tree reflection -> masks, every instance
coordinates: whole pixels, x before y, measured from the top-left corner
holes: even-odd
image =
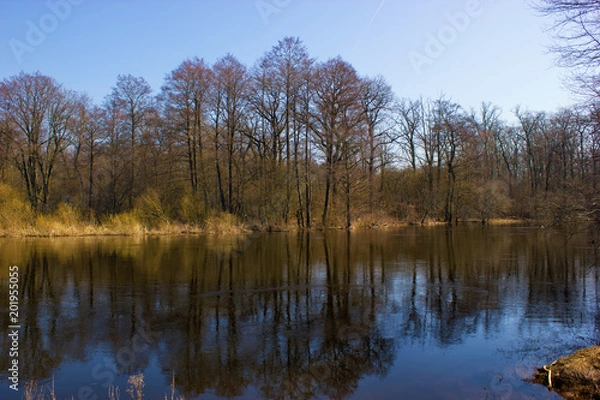
[[[189,399],[208,392],[224,397],[242,396],[254,389],[263,398],[345,398],[353,395],[364,376],[386,377],[396,358],[396,351],[407,341],[425,346],[452,346],[480,329],[487,334],[500,334],[509,313],[520,327],[527,330],[542,307],[559,324],[575,326],[598,320],[598,273],[588,266],[598,264],[598,250],[590,252],[585,237],[565,241],[556,232],[488,229],[406,229],[398,234],[378,232],[342,232],[279,234],[238,237],[9,241],[0,262],[20,263],[21,271],[22,326],[21,343],[25,378],[49,379],[73,360],[85,362],[97,346],[108,348],[119,374],[131,374],[146,370],[156,357],[166,388],[174,371],[177,388]],[[2,281],[0,308],[7,310],[6,281]],[[8,312],[0,312],[0,324],[8,326]],[[158,333],[140,340],[140,333],[148,329]],[[8,369],[8,358],[0,358],[0,369]],[[5,349],[8,339],[2,336],[0,343]]]

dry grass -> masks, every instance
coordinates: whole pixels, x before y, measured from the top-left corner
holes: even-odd
[[[356,229],[367,228],[375,228],[379,229],[384,228],[393,228],[402,227],[407,225],[407,223],[398,220],[391,217],[386,213],[382,211],[376,211],[378,212],[369,213],[359,216],[353,223],[352,228]]]
[[[244,225],[240,222],[238,218],[232,214],[223,212],[214,215],[208,216],[205,222],[204,227],[204,232],[208,233],[217,234],[237,234],[246,232]]]
[[[108,389],[108,399],[111,400],[120,400],[120,388],[110,385]]]
[[[129,212],[108,216],[102,220],[100,224],[88,223],[76,208],[66,205],[60,205],[54,213],[46,215],[40,215],[29,220],[21,220],[11,217],[11,223],[1,223],[3,219],[8,220],[6,213],[0,213],[0,237],[68,237],[83,236],[150,235],[185,234],[198,234],[203,232],[198,225],[184,224],[166,221],[150,227],[143,223],[135,212]]]
[[[205,233],[220,234],[238,234],[248,232],[238,217],[228,213],[217,213],[206,218],[203,225],[189,221],[183,223],[170,220],[161,205],[156,194],[149,192],[139,199],[137,207],[131,211],[104,217],[99,223],[91,222],[85,217],[83,212],[74,206],[60,203],[54,212],[35,216],[27,200],[22,198],[14,189],[0,183],[0,237],[72,237],[77,236],[150,235],[197,234]]]
[[[448,223],[443,221],[428,218],[418,223],[418,225],[428,227],[443,226],[448,225]]]
[[[90,222],[81,210],[71,205],[61,203],[53,213],[35,216],[26,199],[21,198],[15,190],[0,183],[0,237],[69,237],[80,236],[143,235],[212,234],[239,234],[246,233],[251,229],[259,231],[294,231],[299,228],[294,224],[284,225],[251,225],[249,229],[237,216],[224,212],[210,214],[200,223],[198,215],[204,210],[200,205],[192,204],[188,208],[197,214],[187,216],[185,222],[176,222],[169,218],[157,195],[153,192],[148,192],[138,200],[136,208],[131,211],[105,217],[98,223]],[[358,216],[353,222],[352,229],[374,228],[379,229],[404,227],[410,223],[390,217],[383,210]],[[493,219],[486,222],[491,225],[512,225],[524,223],[523,221],[511,219]],[[328,229],[343,229],[345,222],[341,217],[338,221],[334,220]],[[446,224],[439,221],[428,219],[420,224],[424,226],[436,226]]]
[[[43,395],[43,391],[39,388],[37,383],[34,379],[33,381],[27,382],[24,386],[24,396],[25,400],[45,400],[45,396]]]
[[[145,233],[145,227],[134,212],[128,212],[109,216],[104,220],[102,221],[100,233],[102,234],[123,235],[133,235]]]
[[[563,397],[567,399],[600,399],[600,346],[580,350],[570,355],[556,361],[550,365],[539,369],[532,380],[537,383],[547,385],[557,392]]]
[[[24,391],[23,396],[25,400],[56,400],[54,388],[54,378],[51,385],[53,386],[39,387],[38,383],[34,380],[27,382],[24,386]],[[44,389],[48,392],[47,397],[44,393]]]
[[[15,235],[22,231],[30,230],[33,223],[33,213],[26,199],[21,196],[16,190],[7,185],[0,183],[0,231],[4,232],[8,235]]]
[[[90,235],[95,234],[97,228],[85,222],[80,211],[76,208],[72,206],[64,204],[60,204],[55,212],[49,215],[41,215],[35,218],[34,231],[41,236],[61,236]]]
[[[144,382],[144,377],[143,373],[136,375],[130,376],[128,380],[129,387],[127,390],[127,392],[133,400],[143,400],[143,389],[145,385]]]
[[[505,226],[522,225],[526,223],[526,221],[518,219],[504,218],[494,218],[486,221],[487,226],[488,225],[499,226]]]
[[[172,378],[171,387],[170,385],[171,391],[170,395],[164,395],[164,400],[184,400],[186,399],[182,396],[177,396],[175,393],[175,375],[173,372]]]
[[[51,387],[39,387],[37,381],[31,380],[24,385],[24,391],[23,395],[25,400],[56,400],[53,381]],[[130,376],[128,379],[128,386],[126,392],[132,400],[144,400],[144,393],[143,393],[145,385],[143,372],[138,374]],[[175,392],[175,376],[173,375],[170,390],[171,388],[170,394],[164,394],[164,400],[185,400],[184,396],[176,395]],[[119,387],[115,387],[111,385],[107,391],[107,398],[110,400],[121,400],[121,391]],[[45,389],[48,393],[48,395],[43,394]]]
[[[173,222],[168,222],[155,227],[151,228],[145,230],[145,234],[150,235],[168,235],[191,234],[200,234],[204,232],[198,225],[188,224],[184,224]]]

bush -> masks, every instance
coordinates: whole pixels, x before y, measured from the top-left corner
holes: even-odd
[[[4,233],[14,233],[22,230],[31,228],[34,219],[32,210],[29,203],[21,193],[6,184],[0,183],[0,230],[4,231]]]
[[[362,214],[364,215],[359,216],[353,224],[353,227],[358,228],[376,228],[393,227],[401,225],[400,221],[389,216],[386,212],[380,210],[372,213]]]
[[[204,228],[206,232],[211,233],[240,233],[245,231],[243,225],[235,215],[226,212],[222,212],[210,216],[206,219]]]
[[[184,195],[181,200],[180,205],[180,218],[184,223],[195,224],[201,223],[203,221],[204,213],[204,204],[202,200],[197,197],[190,195]]]
[[[91,234],[93,227],[86,223],[80,210],[72,205],[60,203],[55,211],[51,214],[38,216],[35,220],[35,226],[37,234],[45,236],[66,236]]]
[[[134,212],[137,216],[140,222],[149,227],[159,227],[169,222],[169,218],[162,204],[159,194],[154,189],[148,189],[144,194],[137,199]]]
[[[121,234],[125,235],[143,233],[144,231],[144,226],[137,216],[134,212],[128,212],[115,215],[111,215],[105,218],[102,225],[103,229],[108,233],[115,234]]]

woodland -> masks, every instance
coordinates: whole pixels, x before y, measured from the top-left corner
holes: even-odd
[[[23,72],[0,81],[0,229],[5,232],[60,231],[59,227],[111,227],[118,232],[130,226],[143,230],[177,226],[177,230],[244,226],[263,230],[366,227],[408,223],[457,223],[461,221],[528,220],[554,224],[599,220],[600,104],[589,85],[584,102],[552,112],[533,110],[520,106],[508,111],[486,101],[476,108],[463,107],[445,95],[435,98],[406,98],[394,92],[383,76],[363,76],[341,56],[324,61],[313,60],[301,39],[286,36],[249,67],[229,53],[212,64],[196,57],[185,60],[175,69],[167,73],[161,87],[154,91],[143,77],[119,75],[110,94],[98,105],[85,94],[68,88],[42,72]],[[579,88],[590,83],[580,76]],[[570,43],[565,48],[573,53],[576,48]]]

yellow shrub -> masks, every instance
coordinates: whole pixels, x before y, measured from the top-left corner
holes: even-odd
[[[41,215],[36,218],[35,223],[35,227],[38,234],[45,236],[61,236],[84,235],[93,233],[93,227],[89,225],[85,222],[81,212],[78,208],[68,204],[61,203],[53,213],[48,215]]]
[[[159,194],[154,189],[148,189],[144,194],[137,199],[135,206],[135,214],[137,215],[140,222],[149,227],[158,227],[169,222],[169,218],[162,204]]]
[[[102,226],[106,233],[113,234],[135,234],[144,232],[144,227],[143,223],[139,220],[138,216],[133,212],[128,212],[115,215],[108,216],[103,222]]]
[[[235,215],[226,212],[222,212],[217,214],[211,215],[206,219],[204,227],[206,232],[211,233],[240,233],[245,231],[243,225]]]
[[[366,213],[358,217],[353,223],[353,228],[373,228],[396,227],[402,225],[400,221],[393,218],[389,216],[386,212],[382,211],[376,211],[372,213]]]
[[[0,230],[4,231],[4,233],[14,233],[21,230],[29,229],[33,222],[33,213],[29,203],[27,201],[17,190],[5,184],[0,183]]]
[[[184,195],[181,200],[180,209],[180,216],[183,222],[188,223],[197,223],[201,222],[204,214],[204,205],[203,201],[196,197],[189,195]]]

